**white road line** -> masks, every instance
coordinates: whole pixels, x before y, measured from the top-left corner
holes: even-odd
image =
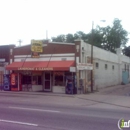
[[[16,107],[10,107],[8,108],[15,109],[27,110],[34,111],[39,111],[48,112],[59,113],[60,111],[49,110],[37,109],[28,108]]]
[[[37,127],[38,125],[39,124],[35,124],[22,122],[15,121],[5,120],[0,119],[0,122],[12,123],[15,124],[26,125],[33,126]]]

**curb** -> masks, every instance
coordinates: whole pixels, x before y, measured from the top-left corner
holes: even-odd
[[[10,91],[0,91],[0,93],[7,94],[16,94],[29,95],[34,95],[47,96],[55,96],[59,97],[57,96],[61,97],[65,97],[76,98],[84,100],[93,101],[94,102],[101,103],[105,104],[112,105],[125,108],[130,108],[130,106],[126,106],[112,103],[105,102],[103,101],[99,101],[91,99],[86,98],[78,97],[78,94],[77,96],[75,95],[63,95],[57,94],[43,93],[38,92],[36,93],[26,92],[22,92],[16,91],[14,92]]]
[[[110,103],[102,101],[92,100],[94,99],[90,99],[78,97],[77,98],[85,100],[92,101],[99,103],[101,103],[111,105],[117,106],[125,108],[130,108],[130,106],[126,106],[117,104]]]
[[[25,92],[13,91],[15,92],[9,91],[0,91],[0,93],[7,94],[14,94],[27,95],[34,95],[47,96],[54,96],[65,97],[69,97],[74,98],[74,95],[66,95],[56,94],[46,93],[42,92],[44,93],[40,92],[35,93],[29,92]]]

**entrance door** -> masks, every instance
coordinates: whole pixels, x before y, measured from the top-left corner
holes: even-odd
[[[49,72],[45,72],[44,75],[44,90],[47,91],[51,91],[51,73]]]

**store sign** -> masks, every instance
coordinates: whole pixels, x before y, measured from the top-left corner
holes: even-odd
[[[41,40],[31,40],[31,51],[34,52],[43,52],[43,41]]]
[[[76,67],[70,67],[70,72],[76,72]]]
[[[40,71],[45,70],[53,70],[53,68],[43,68],[41,67],[37,68],[33,68],[29,67],[31,68],[25,67],[27,68],[18,68],[18,70],[36,70]]]
[[[93,70],[93,65],[88,63],[77,63],[77,70]]]
[[[0,59],[0,62],[5,62],[5,59]]]
[[[39,58],[40,56],[41,55],[37,52],[32,52],[31,57],[34,58]]]

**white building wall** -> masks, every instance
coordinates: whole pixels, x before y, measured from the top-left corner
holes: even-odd
[[[118,50],[117,54],[115,54],[111,52],[107,51],[97,47],[93,46],[93,59],[94,71],[94,75],[95,87],[100,88],[116,85],[121,84],[122,80],[122,69],[124,69],[124,65],[125,63],[128,67],[130,63],[130,58],[126,56],[122,55],[120,50]],[[85,59],[85,57],[91,57],[91,45],[83,42],[82,40],[81,43],[81,51],[84,47],[84,54],[85,56],[81,58],[81,59]],[[95,63],[98,63],[99,65],[99,67],[97,68],[95,68]],[[105,69],[105,64],[107,64],[108,69]],[[111,67],[114,66],[114,69]],[[84,73],[85,73],[85,71],[81,72]],[[84,76],[84,74],[82,75]],[[86,77],[82,77],[84,78]],[[130,75],[130,72],[129,73]]]

